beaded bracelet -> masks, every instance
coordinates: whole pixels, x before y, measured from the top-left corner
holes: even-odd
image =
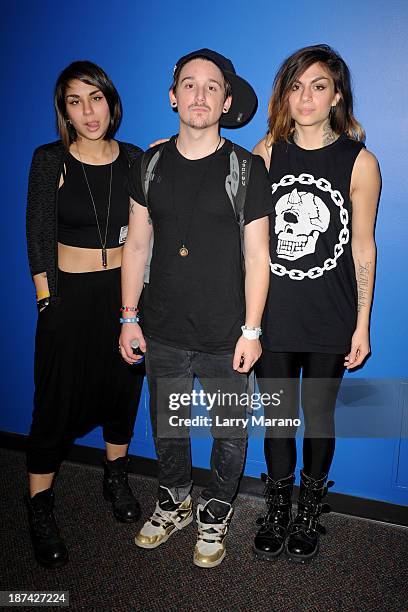
[[[123,318],[121,317],[119,320],[121,324],[126,323],[138,323],[139,321],[139,317],[135,317]]]
[[[139,311],[138,307],[134,306],[121,306],[120,311],[123,312],[129,311],[130,312],[135,312],[135,313],[139,312]]]

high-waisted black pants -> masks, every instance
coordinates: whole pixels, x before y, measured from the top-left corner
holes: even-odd
[[[120,305],[121,305],[120,268],[110,270],[85,273],[68,273],[59,271],[59,303],[48,307],[39,314],[36,333],[34,375],[35,389],[33,418],[28,440],[27,461],[28,472],[42,474],[54,472],[76,438],[85,434],[97,425],[102,425],[104,441],[118,445],[127,444],[131,440],[144,376],[144,366],[126,364],[118,353]]]
[[[261,392],[271,394],[282,391],[280,406],[264,406],[266,418],[285,418],[296,419],[299,415],[299,405],[302,406],[305,424],[305,433],[303,443],[303,465],[305,473],[315,479],[321,478],[328,473],[334,455],[335,441],[334,411],[338,392],[344,372],[344,355],[316,353],[280,352],[264,351],[257,366],[257,380]],[[275,480],[286,477],[294,472],[296,464],[296,427],[266,427],[264,446],[265,458],[269,476]]]

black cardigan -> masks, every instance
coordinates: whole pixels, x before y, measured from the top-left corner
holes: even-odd
[[[57,301],[58,293],[57,225],[58,203],[58,187],[67,151],[61,140],[38,147],[34,152],[29,177],[26,225],[28,254],[30,270],[33,276],[39,273],[47,272],[48,284],[52,302]],[[118,141],[120,150],[124,152],[130,165],[142,153],[142,149],[131,144]]]

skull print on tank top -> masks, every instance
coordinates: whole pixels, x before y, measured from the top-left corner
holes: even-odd
[[[343,134],[333,143],[320,149],[310,150],[303,149],[293,142],[279,141],[273,145],[272,160],[269,173],[275,212],[270,217],[270,288],[264,314],[262,343],[267,350],[276,351],[348,353],[357,318],[357,290],[354,265],[351,249],[351,203],[349,195],[352,170],[358,154],[364,145]]]

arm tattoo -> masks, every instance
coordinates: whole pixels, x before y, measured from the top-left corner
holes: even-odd
[[[367,301],[368,285],[371,262],[366,262],[365,264],[361,264],[358,260],[358,276],[357,280],[358,294],[358,312],[360,312],[362,308],[367,306]]]
[[[134,202],[130,202],[129,209],[130,214],[133,214],[134,212]]]

